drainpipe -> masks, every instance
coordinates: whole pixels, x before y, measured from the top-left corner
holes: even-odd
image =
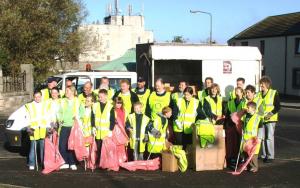
[[[286,95],[287,91],[286,80],[287,82],[287,36],[285,36],[285,55],[284,70],[284,95]]]

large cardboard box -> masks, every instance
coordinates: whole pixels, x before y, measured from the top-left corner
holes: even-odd
[[[162,171],[170,172],[174,172],[178,171],[178,166],[176,157],[169,151],[163,151],[162,154]]]
[[[197,135],[196,133],[196,129],[194,126],[193,131],[193,144],[188,146],[187,149],[187,154],[189,165],[189,167],[197,171],[214,170],[221,170],[226,166],[225,157],[225,133],[222,125],[215,125],[215,131],[216,139],[214,145],[211,146],[207,148],[200,148],[199,140]]]

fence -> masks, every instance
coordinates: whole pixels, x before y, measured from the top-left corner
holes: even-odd
[[[15,75],[11,75],[3,76],[3,93],[12,92],[26,91],[26,73],[25,71]]]

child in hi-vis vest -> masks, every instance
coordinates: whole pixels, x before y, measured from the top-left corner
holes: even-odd
[[[143,160],[144,158],[143,156],[145,151],[146,145],[146,139],[144,138],[147,138],[146,134],[146,130],[147,126],[151,123],[150,118],[142,113],[142,104],[141,102],[137,102],[135,103],[134,104],[134,113],[128,115],[128,117],[126,123],[126,129],[129,133],[130,143],[130,149],[132,150],[133,154],[133,160]]]

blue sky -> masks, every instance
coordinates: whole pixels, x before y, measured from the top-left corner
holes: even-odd
[[[213,38],[219,43],[224,44],[229,39],[236,34],[259,21],[269,16],[300,11],[300,0],[119,0],[121,11],[122,9],[122,14],[127,14],[127,8],[130,3],[133,7],[133,13],[141,12],[143,6],[144,7],[145,25],[147,30],[152,30],[156,41],[161,42],[172,40],[173,36],[182,36],[188,39],[189,42],[195,42],[205,41],[209,36],[210,20],[208,15],[202,14],[191,14],[189,10],[200,10],[210,12],[213,16],[213,22],[212,26],[213,34]],[[98,20],[102,22],[105,15],[106,5],[110,3],[114,6],[114,0],[83,0],[89,13],[89,14],[85,22],[88,23]]]

